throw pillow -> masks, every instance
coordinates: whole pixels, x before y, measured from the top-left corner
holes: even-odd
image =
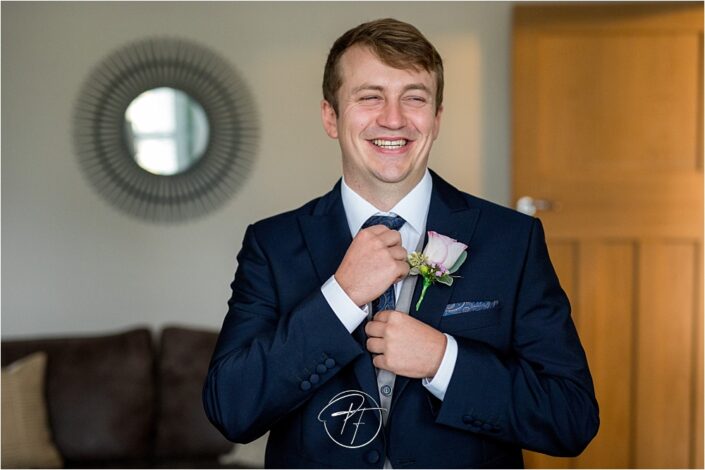
[[[52,440],[48,421],[44,387],[47,356],[45,352],[38,352],[17,361],[2,369],[2,395],[1,404],[2,418],[1,422],[2,440],[1,467],[6,468],[57,468],[62,466],[62,459]]]
[[[129,466],[147,465],[152,454],[155,418],[154,352],[152,334],[148,329],[142,327],[118,333],[3,340],[1,361],[6,365],[33,352],[44,351],[48,357],[46,384],[48,414],[55,444],[60,451],[66,467],[99,468],[108,465],[118,466],[129,460]]]

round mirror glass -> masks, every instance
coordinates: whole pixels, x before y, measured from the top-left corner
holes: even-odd
[[[126,141],[131,154],[138,165],[148,172],[159,175],[175,175],[184,172],[193,166],[204,154],[208,144],[209,128],[207,116],[202,106],[183,91],[167,87],[161,87],[146,91],[135,98],[128,107],[125,114],[125,125]]]

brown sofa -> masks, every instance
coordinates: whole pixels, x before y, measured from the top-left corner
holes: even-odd
[[[48,418],[54,442],[67,467],[80,468],[207,468],[218,467],[218,456],[230,452],[233,446],[208,421],[202,408],[201,391],[207,368],[217,337],[217,332],[178,327],[167,327],[155,339],[149,329],[140,328],[117,334],[94,336],[2,340],[2,361],[3,367],[36,351],[45,351],[48,357],[46,373],[46,393]]]

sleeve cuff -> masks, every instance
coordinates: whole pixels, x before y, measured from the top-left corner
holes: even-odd
[[[326,300],[335,314],[348,331],[351,333],[361,324],[363,320],[367,318],[367,306],[362,309],[353,302],[338,283],[333,275],[321,286],[321,291]]]
[[[438,370],[434,377],[429,380],[428,378],[423,378],[422,383],[425,388],[435,396],[442,401],[443,400],[455,367],[458,353],[458,348],[456,340],[451,336],[444,333],[447,339],[447,343],[445,352]]]

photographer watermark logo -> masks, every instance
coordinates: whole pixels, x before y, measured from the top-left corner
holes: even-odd
[[[327,435],[337,444],[345,448],[354,449],[363,447],[373,441],[380,432],[382,424],[382,412],[388,411],[380,407],[376,401],[369,395],[361,391],[351,390],[342,392],[334,396],[318,415],[318,420],[323,423]]]

